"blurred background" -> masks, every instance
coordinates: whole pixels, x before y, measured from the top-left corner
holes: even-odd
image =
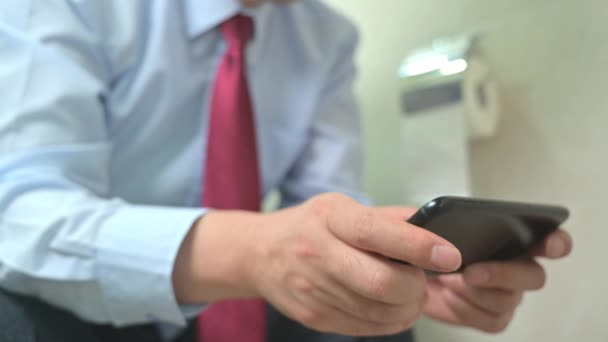
[[[503,1],[469,0],[450,1],[440,0],[325,0],[354,21],[361,33],[361,45],[358,55],[359,77],[357,91],[364,114],[367,162],[365,188],[377,204],[391,204],[408,202],[401,185],[408,176],[408,167],[402,157],[401,122],[403,115],[399,99],[402,85],[396,72],[408,53],[436,38],[474,31],[483,34],[479,48],[500,90],[501,120],[493,137],[468,143],[468,170],[472,194],[476,196],[564,204],[572,210],[566,227],[574,236],[575,246],[572,258],[558,262],[546,262],[549,280],[545,290],[528,295],[508,330],[497,336],[425,321],[416,327],[420,342],[453,341],[608,341],[608,254],[605,247],[608,236],[604,215],[608,205],[608,144],[605,132],[608,128],[607,63],[608,59],[607,26],[608,3],[600,0],[515,0]]]

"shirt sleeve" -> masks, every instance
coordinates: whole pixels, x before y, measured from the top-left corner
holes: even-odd
[[[303,152],[287,174],[280,187],[281,208],[297,204],[315,195],[325,192],[341,192],[365,203],[370,201],[360,190],[363,161],[360,113],[353,89],[356,72],[354,57],[358,43],[358,32],[352,24],[346,23],[337,31],[336,46],[328,67],[327,76],[321,90],[314,121],[310,129],[308,142]]]
[[[173,265],[181,243],[194,221],[204,213],[204,209],[161,207],[133,204],[110,196],[108,176],[112,146],[108,136],[104,102],[106,89],[111,81],[110,68],[93,29],[94,23],[75,11],[72,1],[35,1],[1,2],[0,7],[0,177],[0,287],[35,297],[69,311],[88,321],[124,325],[156,321],[183,324],[192,307],[179,308],[175,298],[171,280]]]

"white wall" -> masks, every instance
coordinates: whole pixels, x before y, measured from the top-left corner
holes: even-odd
[[[404,169],[399,163],[399,119],[396,68],[407,51],[438,36],[478,30],[486,34],[481,47],[501,85],[504,99],[505,117],[496,138],[472,146],[472,171],[474,192],[479,196],[564,203],[571,207],[572,215],[567,227],[575,237],[575,251],[567,261],[546,263],[550,282],[544,290],[527,296],[514,321],[504,334],[493,336],[425,321],[417,325],[420,342],[451,341],[608,341],[608,225],[604,217],[608,204],[608,140],[608,88],[606,84],[608,53],[608,2],[589,0],[514,0],[504,1],[470,0],[451,1],[441,0],[326,0],[348,15],[359,25],[362,35],[362,45],[359,53],[360,79],[357,89],[365,116],[367,160],[366,188],[378,203],[400,203],[401,197],[399,185]]]

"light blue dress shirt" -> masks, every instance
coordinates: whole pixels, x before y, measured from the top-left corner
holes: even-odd
[[[242,10],[237,0],[4,0],[0,2],[0,287],[36,297],[72,312],[85,320],[123,325],[148,322],[184,323],[190,312],[176,303],[170,275],[179,246],[194,221],[206,211],[199,207],[206,145],[209,97],[215,68],[225,46],[216,25]],[[248,75],[256,116],[257,139],[264,195],[275,188],[281,192],[283,206],[293,205],[321,192],[336,191],[357,196],[361,160],[358,112],[351,88],[354,76],[353,55],[358,37],[353,25],[317,0],[305,0],[293,5],[267,5],[245,12],[254,18],[255,36],[247,49]]]

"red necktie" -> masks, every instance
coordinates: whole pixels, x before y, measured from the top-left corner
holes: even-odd
[[[223,23],[220,28],[223,37],[227,44],[227,49],[220,62],[216,77],[211,100],[209,131],[202,203],[206,207],[218,209],[237,209],[259,211],[261,194],[257,157],[253,111],[246,78],[246,65],[245,50],[247,42],[253,34],[253,24],[251,18],[239,14]],[[198,321],[198,342],[265,342],[266,332],[265,304],[262,300],[248,299],[224,301],[213,304],[203,312]]]

